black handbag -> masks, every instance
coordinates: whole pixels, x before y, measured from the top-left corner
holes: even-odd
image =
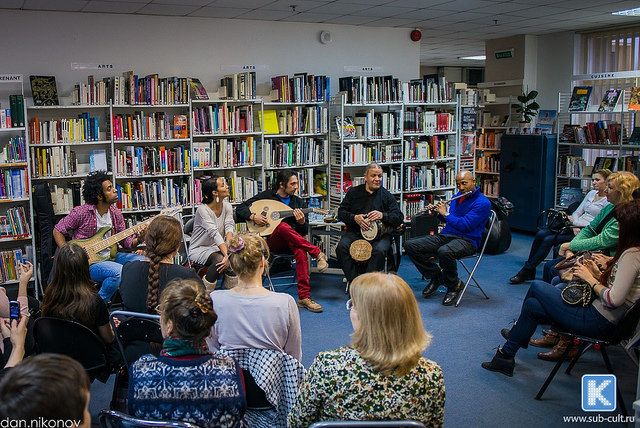
[[[563,211],[551,208],[544,211],[539,215],[538,224],[540,224],[540,217],[546,218],[545,227],[552,232],[559,233],[566,229],[571,223],[569,219],[567,214]]]
[[[570,282],[562,291],[561,295],[564,302],[570,305],[581,305],[584,307],[588,307],[595,298],[595,293],[591,285],[583,280],[576,280]]]

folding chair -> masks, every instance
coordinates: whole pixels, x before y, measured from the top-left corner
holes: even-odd
[[[265,273],[268,288],[272,291],[275,291],[276,286],[288,287],[297,285],[296,264],[294,256],[292,253],[280,253],[270,252],[269,266]],[[276,276],[271,275],[274,266],[277,266],[278,264],[287,266],[289,268],[279,271],[273,272]],[[293,271],[293,275],[281,275],[283,273],[291,270]]]
[[[102,410],[98,417],[101,428],[136,428],[141,427],[186,428],[198,428],[197,425],[187,422],[153,420],[147,420],[133,417],[117,411],[109,410]]]
[[[462,258],[458,260],[469,276],[463,288],[456,301],[455,306],[458,307],[472,279],[475,284],[474,286],[480,290],[486,299],[490,299],[489,298],[475,278],[474,274],[484,254],[485,248],[492,229],[497,216],[495,212],[491,209],[489,217],[489,227],[486,235],[483,239],[482,245],[480,251],[473,255]],[[469,258],[476,258],[475,264],[471,270],[466,265],[463,260]]]
[[[402,427],[405,428],[425,428],[425,425],[420,422],[411,420],[396,420],[374,421],[359,421],[341,420],[339,421],[321,421],[313,424],[308,428],[334,428],[341,427],[348,428],[346,427],[361,428],[380,428],[384,427],[391,428],[393,427],[398,428]]]

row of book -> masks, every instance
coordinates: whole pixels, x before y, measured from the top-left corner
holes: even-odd
[[[403,82],[402,87],[403,101],[410,103],[442,103],[455,101],[455,84],[447,81],[445,77],[438,77],[438,75],[424,75],[422,79],[413,79],[408,82]]]
[[[561,176],[580,177],[585,176],[586,162],[581,156],[573,155],[565,155],[561,154],[558,158],[557,167],[557,174]]]
[[[67,214],[75,207],[85,203],[81,190],[84,185],[84,180],[80,180],[78,181],[70,182],[65,185],[51,184],[50,191],[54,214]]]
[[[49,177],[70,176],[78,173],[78,160],[75,151],[68,145],[63,147],[37,148],[33,148],[31,152],[31,162],[32,176],[37,177]]]
[[[78,143],[92,141],[100,141],[100,131],[99,118],[90,116],[87,111],[79,115],[77,119],[71,119],[45,120],[41,121],[39,117],[33,118],[29,124],[29,134],[31,144],[47,144],[70,143]]]
[[[266,142],[265,149],[264,163],[265,167],[291,167],[309,165],[317,165],[326,163],[325,150],[325,141],[313,138],[304,137],[295,141],[275,140],[269,140]]]
[[[7,209],[7,210],[5,215],[0,215],[0,238],[7,238],[26,237],[30,235],[30,225],[29,223],[23,207],[14,207]]]
[[[487,172],[500,173],[500,154],[495,153],[493,154],[484,155],[478,157],[476,161],[476,172]]]
[[[404,145],[405,160],[409,161],[420,160],[429,160],[450,156],[450,143],[452,143],[451,138],[447,136],[432,136],[430,137],[421,137],[419,138],[411,137],[405,140]]]
[[[326,172],[322,172],[315,170],[312,168],[302,168],[304,169],[297,170],[299,187],[298,196],[306,198],[315,195],[326,195]],[[272,189],[274,187],[278,172],[273,170],[271,171],[265,171],[265,177],[266,181]]]
[[[330,78],[323,75],[315,75],[304,73],[297,73],[290,78],[286,75],[271,77],[272,87],[271,100],[275,102],[328,102],[330,99]]]
[[[175,205],[187,205],[191,203],[191,177],[176,177],[150,181],[123,182],[116,186],[119,199],[117,205],[121,210],[136,210],[159,209]]]
[[[295,106],[288,109],[276,110],[264,110],[264,130],[265,134],[284,134],[288,135],[324,133],[328,132],[328,108],[314,105],[310,106]]]
[[[172,116],[164,112],[155,112],[147,115],[142,111],[137,111],[132,114],[113,114],[112,119],[113,138],[117,141],[128,140],[155,140],[178,139],[188,139],[188,115],[176,115]]]
[[[164,146],[156,147],[142,147],[126,146],[124,150],[117,150],[114,152],[117,175],[135,176],[161,174],[168,174],[181,173],[186,174],[190,173],[190,150],[181,145],[169,148]]]
[[[373,162],[383,163],[386,162],[400,162],[402,159],[402,144],[389,144],[377,143],[371,144],[353,143],[343,148],[343,165],[361,165]]]
[[[226,103],[210,104],[204,107],[197,107],[193,109],[192,124],[195,135],[216,134],[243,133],[254,132],[254,118],[252,105],[230,105]]]
[[[8,128],[23,127],[25,126],[24,111],[24,100],[23,95],[9,95],[9,109],[4,109],[0,108],[0,128]]]
[[[398,103],[402,102],[402,86],[400,80],[391,76],[351,76],[339,78],[339,90],[346,92],[346,102],[349,104],[368,104],[391,103]]]
[[[256,73],[252,71],[245,72],[228,75],[226,75],[221,79],[218,94],[219,98],[224,99],[245,100],[257,98],[256,85]]]
[[[247,137],[243,139],[219,139],[206,141],[202,142],[198,141],[193,141],[193,148],[194,152],[193,163],[194,168],[225,168],[255,165],[258,158],[258,146],[253,137]]]
[[[434,193],[418,193],[416,194],[408,194],[404,195],[401,206],[401,210],[405,215],[405,220],[411,220],[411,218],[423,212],[426,206],[434,203]],[[454,191],[448,190],[438,196],[445,200],[450,199]]]
[[[383,176],[381,182],[382,186],[390,192],[395,193],[400,192],[402,188],[401,183],[401,172],[397,169],[390,168],[383,170]]]
[[[400,112],[396,111],[388,112],[377,112],[373,109],[368,110],[362,110],[356,113],[354,119],[354,124],[356,132],[356,138],[378,139],[383,138],[397,138],[401,133],[401,119]]]
[[[501,139],[504,134],[503,132],[487,131],[486,130],[479,134],[477,144],[477,149],[494,149],[499,150],[501,146]]]
[[[428,133],[445,132],[450,132],[455,131],[455,115],[450,113],[431,111],[427,110],[425,111],[420,108],[413,109],[407,109],[404,114],[404,132]]]
[[[9,169],[2,169],[0,172],[0,199],[4,199],[29,198],[29,179],[26,168],[11,168]]]
[[[19,162],[26,162],[26,150],[25,141],[22,136],[15,136],[10,138],[8,143],[0,149],[0,164]]]
[[[568,111],[591,111],[589,104],[593,88],[592,86],[575,86],[572,91],[572,95],[568,107]],[[613,112],[619,104],[621,97],[622,90],[613,88],[604,92],[602,100],[599,105],[597,111],[600,112]],[[640,86],[634,86],[630,88],[630,99],[628,107],[628,111],[640,111]],[[617,111],[623,111],[620,107]]]
[[[16,281],[19,279],[20,266],[24,261],[24,255],[22,249],[18,248],[19,249],[8,250],[0,252],[0,278],[1,282]]]
[[[499,180],[496,178],[481,178],[478,183],[482,193],[488,197],[499,197]]]
[[[561,138],[561,142],[574,142],[580,144],[619,144],[621,141],[621,127],[620,123],[604,120],[594,122],[587,122],[584,126],[568,124],[564,126]]]
[[[224,178],[229,187],[229,202],[234,203],[240,203],[254,196],[262,190],[262,182],[256,178],[248,176],[239,176],[236,171],[231,171],[229,175]],[[195,179],[194,184],[194,199],[197,205],[202,202],[202,184],[212,176],[204,175]]]
[[[428,166],[407,166],[405,169],[405,181],[404,183],[405,191],[428,190],[436,188],[455,186],[455,165],[448,163],[446,164],[435,164]]]

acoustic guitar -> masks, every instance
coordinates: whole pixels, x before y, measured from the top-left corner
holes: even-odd
[[[261,215],[265,216],[267,218],[267,222],[264,226],[259,226],[251,220],[247,220],[246,223],[247,227],[250,232],[257,233],[263,237],[269,236],[282,221],[283,219],[294,216],[293,211],[290,207],[283,203],[275,200],[265,199],[254,201],[249,208],[252,214]],[[315,208],[304,208],[300,210],[305,213],[313,212],[325,215],[330,212],[327,210]]]
[[[160,215],[164,215],[173,216],[183,210],[182,206],[177,206],[164,209],[157,215],[109,237],[104,239],[104,235],[112,229],[110,226],[105,226],[99,229],[96,234],[89,238],[83,239],[79,239],[68,241],[77,244],[83,248],[87,254],[89,259],[89,265],[99,262],[115,259],[117,251],[117,243],[132,235],[140,232],[146,228],[154,218]],[[101,256],[99,253],[103,250],[110,247],[110,254],[107,256]]]

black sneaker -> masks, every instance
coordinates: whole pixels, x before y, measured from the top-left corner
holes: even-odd
[[[498,348],[497,352],[493,358],[490,362],[484,362],[480,365],[485,369],[491,371],[498,372],[510,377],[512,377],[515,365],[515,361],[513,356],[508,356],[504,355],[501,348]]]

